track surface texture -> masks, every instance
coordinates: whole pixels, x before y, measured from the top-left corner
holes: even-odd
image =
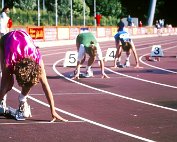
[[[51,119],[50,111],[47,104],[47,101],[40,85],[36,85],[32,89],[28,100],[32,110],[32,117],[24,121],[18,121],[0,116],[0,142],[19,142],[23,141],[28,142],[110,142],[139,142],[144,141],[149,142],[153,141],[162,142],[177,142],[177,75],[177,36],[161,36],[159,37],[154,37],[134,39],[135,44],[142,68],[139,69],[135,68],[135,61],[132,53],[131,58],[131,66],[127,68],[112,68],[114,61],[109,61],[105,62],[105,72],[109,75],[110,79],[101,79],[101,73],[97,61],[92,68],[95,77],[89,78],[82,78],[78,80],[71,80],[70,75],[74,71],[75,67],[63,67],[63,63],[66,51],[76,51],[76,45],[67,45],[52,47],[40,48],[40,51],[43,56],[48,80],[54,96],[56,108],[59,114],[63,117],[69,120],[69,122],[61,122],[57,121],[53,123],[48,123]],[[144,57],[150,54],[153,45],[161,45],[164,55],[159,61],[147,61]],[[17,108],[18,104],[18,97],[20,89],[15,81],[13,89],[8,93],[7,104],[13,107]],[[115,47],[114,41],[99,42],[104,56],[105,56],[107,49]],[[122,53],[122,63],[124,63],[126,53]],[[86,64],[85,63],[81,69],[84,73]]]

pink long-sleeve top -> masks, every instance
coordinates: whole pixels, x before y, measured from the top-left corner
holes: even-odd
[[[42,59],[41,55],[35,45],[32,39],[29,34],[22,30],[15,30],[17,31],[12,31],[7,34],[4,39],[4,45],[5,57],[6,67],[7,67],[11,70],[13,70],[13,68],[16,62],[22,60],[24,58],[29,57],[35,60],[36,62],[36,63],[40,64],[41,59]]]

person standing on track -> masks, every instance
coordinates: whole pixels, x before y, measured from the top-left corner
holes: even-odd
[[[82,33],[77,36],[76,40],[76,44],[78,52],[78,59],[76,69],[74,72],[75,72],[73,79],[79,79],[80,69],[81,65],[85,62],[86,56],[87,53],[89,56],[88,63],[86,69],[86,77],[90,77],[93,76],[93,72],[91,71],[91,67],[94,62],[96,59],[97,57],[100,62],[100,66],[102,74],[102,78],[110,78],[105,74],[104,69],[104,63],[102,55],[102,52],[98,42],[97,41],[94,35],[90,32],[85,32],[87,33]]]
[[[117,49],[114,62],[114,66],[115,68],[118,67],[129,67],[130,65],[130,61],[129,61],[131,53],[131,49],[132,50],[135,58],[136,64],[135,68],[139,68],[139,62],[135,46],[132,39],[131,39],[129,34],[124,29],[124,24],[122,20],[122,18],[118,24],[118,31],[114,37],[115,39],[115,44]],[[121,56],[122,50],[126,52],[126,55],[127,57],[124,65],[121,64]]]
[[[61,121],[68,121],[59,115],[58,115],[55,109],[54,100],[53,95],[47,80],[43,61],[41,55],[38,50],[29,34],[28,35],[25,31],[19,30],[15,30],[17,31],[12,31],[3,36],[0,40],[0,57],[2,73],[1,83],[0,90],[0,110],[1,112],[5,111],[6,107],[6,93],[11,90],[14,84],[14,78],[13,73],[16,77],[16,78],[18,85],[22,88],[21,93],[19,96],[19,107],[18,112],[22,115],[19,115],[25,118],[30,117],[30,108],[27,102],[28,94],[31,88],[35,85],[40,82],[42,86],[44,92],[50,106],[50,108],[52,116],[52,121],[56,121],[54,120],[58,119]]]
[[[10,10],[8,6],[5,6],[2,10],[0,14],[0,37],[4,35],[9,32],[8,22],[10,18],[9,18],[8,14]]]

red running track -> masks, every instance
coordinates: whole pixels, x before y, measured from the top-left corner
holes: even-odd
[[[110,77],[109,79],[101,79],[101,74],[97,63],[93,64],[94,78],[83,78],[79,80],[71,80],[69,76],[73,71],[75,67],[63,67],[63,61],[66,51],[75,51],[75,45],[66,45],[57,47],[43,48],[40,49],[46,66],[47,77],[54,95],[56,108],[60,115],[69,120],[67,123],[61,122],[49,123],[51,117],[45,96],[40,85],[35,86],[31,91],[29,102],[31,106],[33,117],[25,121],[18,121],[1,117],[0,118],[0,141],[21,142],[19,141],[36,142],[116,142],[137,142],[142,141],[177,142],[177,90],[177,76],[176,78],[177,69],[176,65],[177,59],[177,36],[164,36],[166,37],[161,37],[134,39],[138,54],[143,68],[139,69],[134,69],[135,62],[132,54],[131,59],[131,67],[112,69],[113,61],[109,61],[105,62],[106,72]],[[160,61],[146,61],[144,56],[150,53],[152,45],[162,45],[164,56],[160,58]],[[8,93],[8,105],[15,107],[19,106],[17,100],[20,89],[16,83],[13,90]],[[114,41],[106,41],[100,43],[104,57],[109,47],[114,47]],[[122,61],[124,61],[125,54],[123,52]],[[84,65],[82,70],[85,70]]]

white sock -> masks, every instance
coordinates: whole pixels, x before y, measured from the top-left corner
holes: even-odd
[[[86,69],[86,71],[91,71],[91,66],[87,66]]]
[[[129,61],[130,57],[130,53],[129,55],[127,55],[126,61]]]
[[[5,96],[3,98],[4,101],[8,100],[7,99],[7,94],[5,94]]]

